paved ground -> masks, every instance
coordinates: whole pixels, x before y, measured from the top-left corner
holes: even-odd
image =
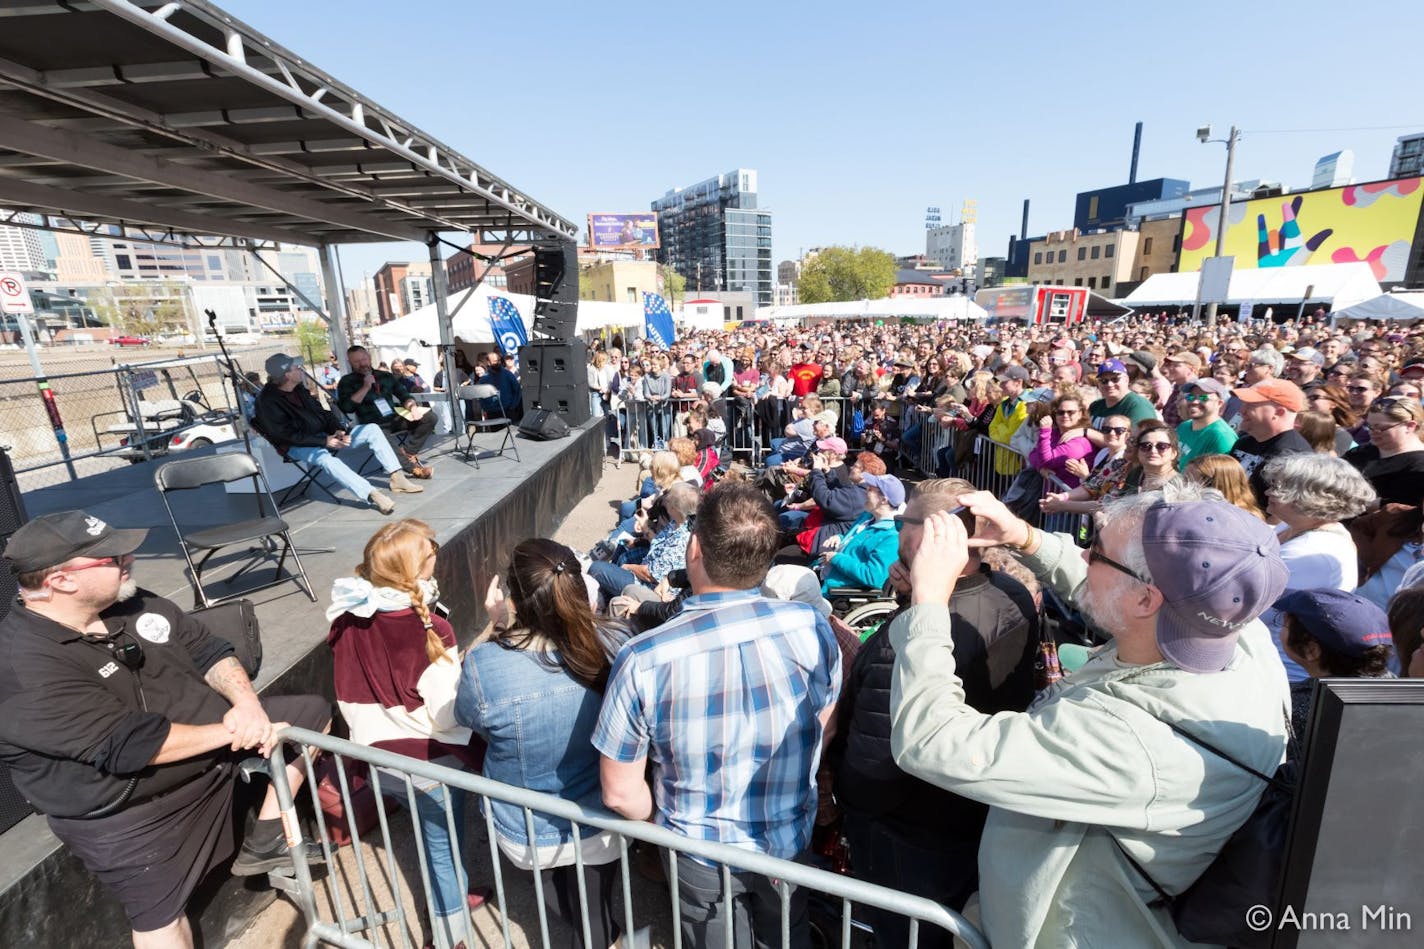
[[[337,869],[316,885],[323,919],[334,919],[331,891],[337,888],[347,916],[355,915],[354,907],[365,906],[358,863],[364,863],[374,904],[383,910],[393,907],[392,882],[397,882],[412,932],[409,938],[416,947],[423,941],[408,881],[422,892],[410,823],[403,812],[390,818],[390,848],[363,843],[360,860],[350,846],[340,851]],[[596,489],[578,504],[555,533],[554,538],[582,552],[606,535],[616,516],[610,505],[636,491],[637,465],[627,462],[617,469],[609,462]],[[238,949],[269,949],[300,946],[304,928],[300,914],[288,899],[278,899],[230,944]],[[512,872],[504,877],[509,910],[509,941],[513,947],[538,946],[541,942],[537,908],[530,875]],[[651,927],[652,945],[669,945],[670,912],[666,885],[646,881],[635,872],[632,876],[636,924]],[[476,884],[494,883],[489,843],[482,818],[473,813],[467,822],[467,848],[471,881]],[[470,914],[476,930],[474,945],[486,949],[504,946],[501,914],[491,904]],[[550,917],[549,947],[573,946],[572,934]],[[382,929],[378,944],[402,946],[400,925],[393,923]]]

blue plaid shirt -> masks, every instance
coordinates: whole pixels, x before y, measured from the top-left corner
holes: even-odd
[[[821,751],[822,729],[818,715],[837,700],[841,682],[841,655],[829,624],[808,604],[764,598],[755,590],[690,596],[677,618],[629,642],[620,650],[611,672],[592,744],[605,756],[625,764],[650,757],[654,764],[655,822],[690,837],[721,842],[788,860],[808,846],[817,802],[814,779]]]

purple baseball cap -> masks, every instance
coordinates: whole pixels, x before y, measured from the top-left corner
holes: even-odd
[[[1099,375],[1108,374],[1127,374],[1128,370],[1124,363],[1120,360],[1116,359],[1110,359],[1099,365],[1097,371]]]
[[[1223,500],[1159,502],[1147,510],[1142,525],[1143,548],[1149,571],[1164,600],[1157,619],[1156,638],[1161,654],[1182,670],[1201,673],[1222,671],[1232,660],[1240,629],[1266,611],[1284,592],[1288,576],[1274,531],[1257,517]]]
[[[899,508],[905,501],[905,489],[903,484],[896,476],[887,475],[862,474],[861,481],[864,486],[876,487],[892,507]]]

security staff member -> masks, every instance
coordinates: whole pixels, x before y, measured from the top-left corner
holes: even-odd
[[[185,914],[187,899],[209,870],[232,854],[235,763],[252,750],[268,756],[285,721],[319,731],[330,725],[330,706],[318,696],[257,697],[232,648],[172,602],[136,587],[130,567],[147,530],[118,530],[79,510],[36,517],[16,531],[3,552],[19,585],[19,602],[0,623],[0,754],[17,789],[47,818],[52,829],[121,902],[129,919],[136,948],[192,946],[192,933]],[[274,791],[269,786],[253,829],[231,869],[235,875],[260,875],[289,863]],[[304,770],[289,764],[286,775],[295,790]]]
[[[429,411],[417,419],[404,417],[396,410],[403,409],[408,415],[420,408],[404,381],[392,373],[373,369],[369,352],[363,346],[351,346],[347,351],[348,361],[352,371],[340,379],[337,389],[337,403],[342,411],[355,417],[359,422],[376,424],[388,433],[406,432],[407,436],[399,451],[403,467],[410,476],[422,479],[431,478],[431,469],[421,464],[419,455],[432,435],[437,423],[436,413]]]

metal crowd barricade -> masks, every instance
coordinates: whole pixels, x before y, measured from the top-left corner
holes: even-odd
[[[604,811],[594,811],[555,797],[505,785],[468,772],[440,766],[291,726],[282,730],[281,740],[334,755],[345,814],[354,814],[346,763],[357,762],[399,774],[409,814],[416,813],[414,778],[443,784],[446,823],[451,842],[459,840],[449,788],[520,807],[532,841],[534,812],[570,820],[575,838],[585,826],[618,834],[625,945],[637,945],[633,894],[628,842],[638,841],[671,851],[695,856],[720,866],[725,919],[733,920],[731,881],[733,870],[758,874],[772,881],[780,900],[780,947],[790,947],[790,900],[793,885],[827,896],[839,907],[839,946],[849,949],[856,924],[852,916],[855,904],[876,906],[910,918],[910,948],[917,946],[919,931],[927,926],[953,934],[973,949],[990,949],[985,936],[956,912],[930,900],[881,887],[835,873],[717,843],[691,839],[646,822],[624,820]],[[379,832],[389,890],[373,885],[371,869],[382,870],[377,854],[366,857],[358,827],[350,827],[357,879],[349,913],[321,807],[315,806],[317,828],[328,871],[323,882],[329,892],[333,918],[323,918],[294,798],[283,768],[273,766],[271,775],[293,859],[294,877],[282,885],[302,911],[306,923],[305,946],[323,944],[362,949],[383,944],[417,946],[395,860],[387,799],[376,793]],[[495,884],[500,931],[505,949],[515,946],[510,929],[510,889],[503,872],[492,809],[486,806],[484,817]],[[529,878],[538,912],[539,946],[551,949],[550,929],[537,856]],[[682,947],[676,860],[667,861],[673,948]],[[411,820],[426,911],[434,917],[431,883],[423,857],[425,844],[418,819]],[[589,899],[584,880],[582,852],[575,846],[580,924],[586,946],[589,942]],[[302,755],[312,802],[317,802],[317,779],[310,752]],[[461,911],[465,946],[479,945],[469,911]],[[466,882],[459,852],[455,862],[462,894]]]

